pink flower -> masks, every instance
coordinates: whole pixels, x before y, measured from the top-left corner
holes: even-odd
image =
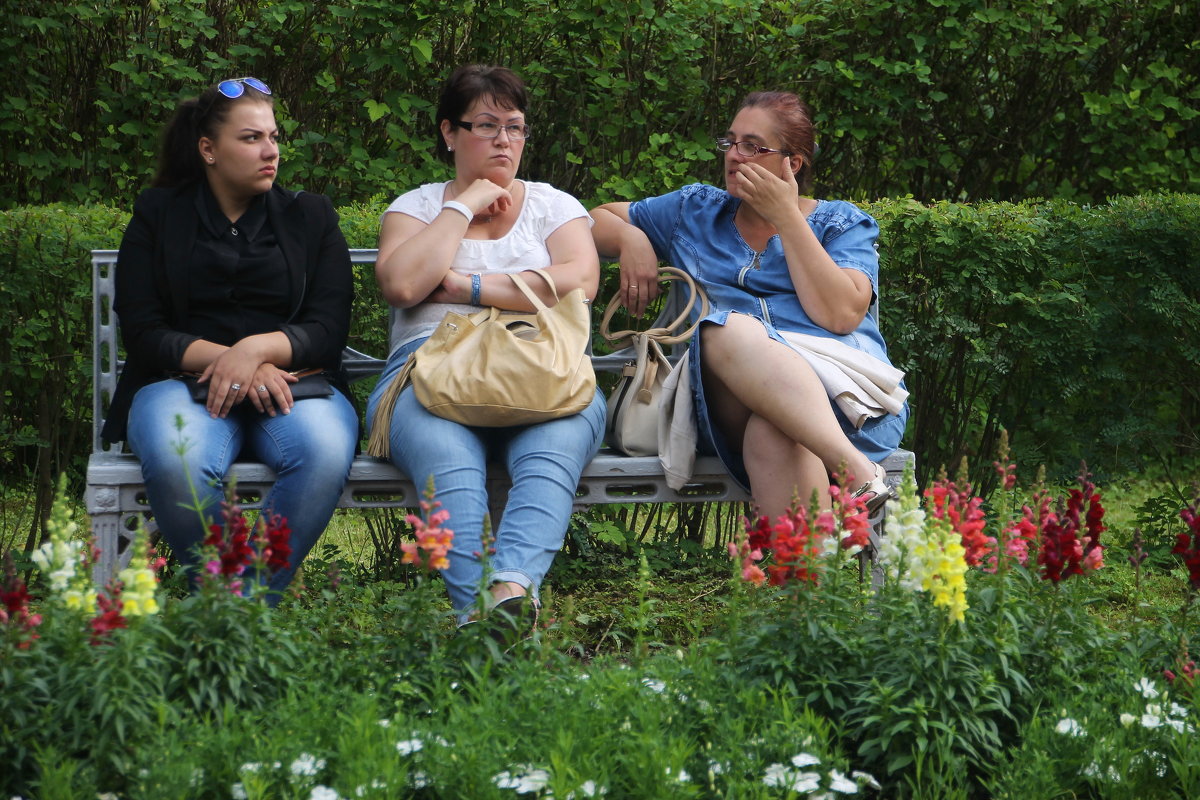
[[[440,503],[431,499],[420,501],[420,508],[427,518],[423,519],[416,515],[410,514],[406,516],[406,521],[413,526],[416,542],[402,542],[400,546],[403,553],[402,563],[415,565],[427,571],[443,570],[449,567],[448,553],[452,549],[454,536],[453,531],[442,526],[450,517],[448,510],[438,508]]]

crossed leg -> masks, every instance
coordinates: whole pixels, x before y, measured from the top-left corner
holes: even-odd
[[[724,326],[707,324],[701,328],[704,386],[711,414],[732,448],[741,450],[751,484],[751,491],[760,512],[774,519],[797,501],[807,503],[815,490],[822,507],[829,507],[829,476],[836,471],[846,469],[858,484],[875,475],[875,465],[854,447],[841,429],[823,385],[806,360],[785,345],[771,339],[760,321],[742,314],[731,314]]]

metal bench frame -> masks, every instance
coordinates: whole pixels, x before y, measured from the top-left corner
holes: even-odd
[[[87,467],[85,501],[100,556],[93,573],[97,583],[104,583],[130,561],[129,548],[139,521],[150,516],[139,461],[120,444],[104,445],[100,433],[122,364],[118,347],[118,324],[112,307],[117,250],[96,250],[92,252],[93,274],[93,444]],[[576,509],[607,503],[708,502],[749,501],[747,493],[730,477],[717,457],[698,456],[692,481],[678,492],[668,487],[657,457],[632,457],[604,448],[583,471],[576,499]],[[360,454],[355,460],[337,506],[341,508],[416,508],[424,487],[415,487],[409,478],[388,462]],[[236,480],[238,494],[248,498],[244,506],[255,509],[275,479],[274,473],[261,463],[235,463],[229,475]],[[353,380],[380,373],[385,361],[348,349],[345,364]],[[899,481],[906,464],[915,458],[910,451],[898,450],[883,462],[892,485]],[[630,357],[620,353],[591,357],[596,371],[618,372]],[[493,499],[506,494],[510,482],[501,467],[489,471],[488,488]],[[353,248],[350,252],[354,264],[374,264],[377,250]],[[684,298],[672,293],[659,318],[672,319]],[[881,531],[881,523],[876,521],[876,537]]]

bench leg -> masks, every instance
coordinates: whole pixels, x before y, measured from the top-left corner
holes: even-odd
[[[129,541],[124,542],[125,546],[121,547],[121,515],[119,511],[95,513],[91,516],[91,530],[99,556],[93,567],[93,581],[98,586],[103,586],[118,573],[122,566],[124,551],[128,549]]]

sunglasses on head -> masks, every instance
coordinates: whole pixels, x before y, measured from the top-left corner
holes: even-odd
[[[266,95],[271,95],[272,91],[265,83],[258,79],[253,77],[240,77],[242,78],[231,79],[223,81],[217,84],[217,90],[224,96],[229,99],[236,99],[244,94],[246,85]]]

